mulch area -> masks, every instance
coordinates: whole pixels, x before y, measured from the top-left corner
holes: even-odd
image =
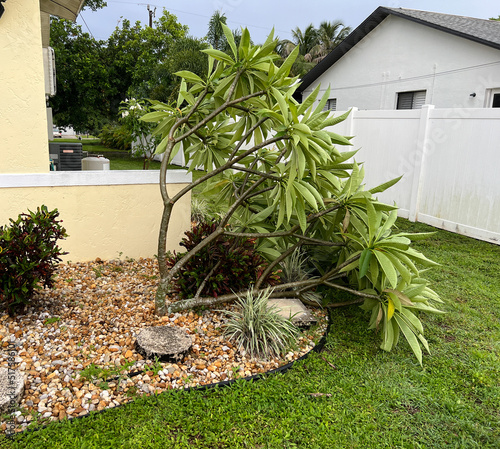
[[[31,422],[41,423],[79,416],[125,403],[140,395],[161,393],[166,390],[205,385],[266,372],[284,365],[309,352],[326,330],[327,322],[326,313],[318,309],[310,310],[318,318],[319,326],[302,334],[295,350],[280,359],[262,360],[251,359],[223,336],[222,327],[227,319],[224,313],[215,310],[189,311],[158,317],[154,314],[154,296],[159,276],[155,259],[102,261],[98,259],[92,262],[60,264],[54,289],[38,291],[32,305],[23,314],[13,318],[4,314],[0,319],[0,366],[8,367],[7,349],[12,341],[17,346],[14,369],[21,371],[25,378],[25,392],[14,420],[17,431],[25,429]],[[135,349],[136,336],[144,326],[178,326],[185,329],[193,338],[194,343],[188,354],[177,363],[161,363],[144,359]],[[4,416],[0,428],[4,430],[11,419]],[[218,305],[218,309],[234,307]],[[139,371],[138,375],[128,376]]]

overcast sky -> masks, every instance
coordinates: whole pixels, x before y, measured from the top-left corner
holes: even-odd
[[[208,21],[215,10],[220,10],[225,14],[231,29],[247,27],[254,43],[263,43],[274,25],[276,35],[282,39],[291,38],[291,30],[298,26],[303,29],[310,23],[317,27],[323,21],[341,20],[347,26],[356,27],[379,6],[399,7],[467,16],[486,19],[500,16],[500,2],[495,0],[388,0],[384,2],[380,0],[341,1],[337,0],[246,0],[151,0],[150,9],[156,8],[156,17],[161,16],[163,7],[176,16],[181,24],[188,25],[190,34],[196,37],[205,37],[207,30]],[[81,25],[84,31],[89,31],[97,39],[106,40],[122,19],[128,19],[133,23],[138,20],[144,24],[148,23],[148,3],[140,0],[107,0],[108,6],[96,12],[88,10],[82,12],[76,22]]]

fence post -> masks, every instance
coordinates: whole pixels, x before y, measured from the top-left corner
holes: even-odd
[[[425,165],[426,154],[428,145],[429,127],[429,120],[431,112],[434,108],[434,105],[423,105],[421,111],[419,122],[419,126],[416,145],[416,148],[413,159],[414,169],[414,173],[411,190],[409,214],[409,220],[413,222],[418,221],[419,206],[420,200],[420,194],[422,186],[423,176]]]
[[[358,109],[357,107],[351,107],[350,109],[351,111],[346,120],[345,119],[347,132],[346,131],[347,136],[351,137],[355,135],[354,128],[354,119]]]

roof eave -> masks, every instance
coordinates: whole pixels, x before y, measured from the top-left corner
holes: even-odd
[[[68,20],[75,21],[83,5],[84,0],[61,0],[57,1],[51,0],[40,0],[40,11]]]

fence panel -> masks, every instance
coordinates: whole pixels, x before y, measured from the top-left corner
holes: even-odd
[[[341,134],[355,136],[352,141],[355,148],[360,148],[355,159],[365,163],[367,189],[403,174],[403,179],[389,190],[379,195],[380,200],[390,203],[395,202],[399,207],[401,216],[476,238],[500,244],[500,109],[435,109],[431,105],[418,110],[393,110],[361,111],[353,108],[348,120],[330,129]]]

